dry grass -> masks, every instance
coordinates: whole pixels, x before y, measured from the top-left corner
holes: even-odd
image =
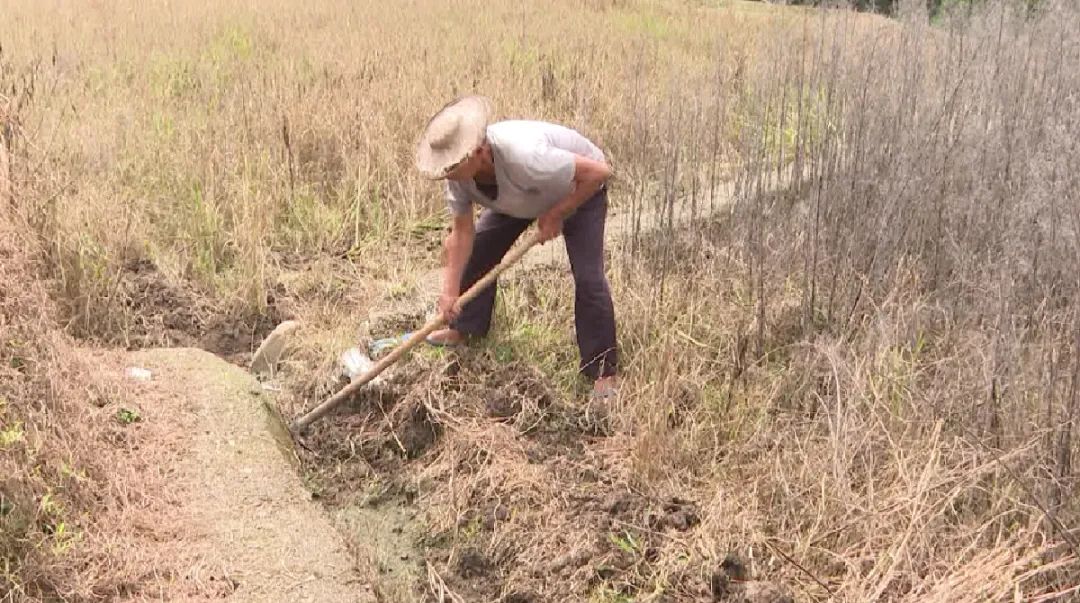
[[[452,95],[476,88],[491,94],[503,115],[551,118],[580,127],[608,149],[628,179],[646,178],[654,165],[638,152],[632,133],[668,97],[665,90],[713,78],[715,66],[698,58],[714,54],[716,39],[695,27],[711,23],[737,49],[759,26],[760,18],[733,10],[725,14],[693,5],[646,3],[543,6],[423,3],[372,5],[338,2],[260,4],[257,10],[241,2],[178,6],[130,2],[92,8],[61,4],[5,6],[5,77],[24,91],[19,119],[34,141],[15,168],[40,188],[22,201],[46,243],[76,332],[117,342],[137,325],[139,308],[126,309],[114,292],[132,263],[149,258],[164,280],[211,294],[221,312],[260,313],[281,270],[319,254],[352,259],[366,268],[365,278],[389,278],[388,264],[369,261],[388,252],[406,265],[429,264],[432,256],[397,244],[405,236],[423,236],[441,220],[438,191],[419,181],[410,164],[415,135],[430,113]]]
[[[1031,16],[994,2],[964,19],[930,30],[914,11],[901,27],[872,28],[850,15],[822,16],[803,30],[807,43],[778,42],[747,80],[746,96],[755,99],[739,138],[743,169],[732,215],[707,229],[664,236],[636,253],[646,261],[627,268],[622,311],[638,369],[624,429],[641,429],[633,458],[644,487],[674,475],[702,481],[707,496],[718,498],[708,533],[729,535],[708,544],[707,551],[739,546],[755,551],[809,597],[848,600],[995,600],[1075,596],[1078,553],[1075,460],[1076,281],[1066,268],[1077,256],[1076,183],[1066,167],[1078,159],[1073,134],[1080,125],[1076,75],[1062,67],[1077,59],[1075,6],[1050,2]],[[803,176],[779,196],[762,194],[763,183],[789,169]],[[691,190],[705,167],[689,163],[676,183]],[[797,560],[805,572],[777,556],[780,550]],[[694,272],[671,265],[674,257]]]
[[[17,214],[24,216],[71,333],[114,343],[177,341],[188,323],[235,328],[231,352],[257,342],[260,317],[298,316],[306,323],[304,347],[295,359],[293,389],[309,395],[378,299],[407,296],[410,282],[435,264],[443,215],[438,190],[419,181],[411,169],[410,148],[425,117],[452,95],[477,89],[494,97],[503,115],[548,118],[577,126],[607,149],[619,173],[613,198],[623,234],[610,255],[627,383],[607,436],[598,436],[577,401],[570,290],[564,274],[532,270],[501,290],[497,332],[450,377],[439,355],[418,355],[411,368],[425,374],[386,415],[372,408],[324,434],[321,460],[363,475],[395,476],[420,492],[436,542],[422,586],[480,599],[628,601],[712,600],[711,576],[730,551],[751,560],[754,574],[786,584],[801,601],[1068,601],[1080,583],[1075,427],[1080,403],[1076,277],[1079,107],[1080,18],[1070,2],[1049,1],[1028,15],[997,1],[929,28],[916,3],[906,3],[897,22],[839,11],[778,10],[740,3],[616,1],[584,4],[278,2],[247,3],[4,6],[0,62]],[[417,416],[438,432],[412,459],[385,460],[393,449]],[[726,204],[717,183],[733,174],[736,196],[722,214],[677,231],[655,216],[711,212]],[[197,315],[183,320],[133,286],[148,274],[164,290]],[[699,522],[685,528],[648,524],[684,499]],[[493,419],[486,404],[499,396],[521,403],[512,420]],[[478,578],[462,559],[491,564]],[[502,505],[508,512],[490,527],[483,519]]]
[[[147,443],[166,444],[172,436],[130,423],[139,401],[125,399],[118,386],[101,373],[101,365],[73,347],[71,339],[56,328],[57,313],[37,273],[39,266],[34,242],[26,234],[26,226],[5,215],[0,219],[0,476],[0,601],[91,601],[145,593],[159,580],[167,579],[178,549],[149,552],[139,546],[140,538],[149,532],[168,533],[169,524],[161,515],[162,506],[175,503],[167,494],[167,466]]]

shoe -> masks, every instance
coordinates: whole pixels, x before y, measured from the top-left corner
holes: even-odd
[[[433,332],[426,337],[425,341],[430,345],[437,347],[455,347],[461,345],[464,341],[464,335],[453,329],[448,328]]]
[[[616,397],[619,391],[615,376],[597,379],[594,385],[594,387],[590,395],[591,399],[596,400],[602,400]]]

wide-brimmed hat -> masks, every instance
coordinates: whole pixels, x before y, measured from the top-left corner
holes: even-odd
[[[454,168],[466,159],[484,141],[486,129],[493,115],[493,104],[488,98],[476,95],[470,95],[458,99],[446,105],[430,119],[423,132],[418,143],[416,153],[416,165],[421,174],[430,179],[442,179]]]

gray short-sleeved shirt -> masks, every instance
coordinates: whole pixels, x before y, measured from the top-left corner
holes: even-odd
[[[498,193],[496,199],[491,199],[479,189],[473,180],[464,182],[446,181],[446,199],[452,215],[470,214],[474,203],[509,216],[528,219],[537,218],[572,192],[575,168],[574,155],[578,154],[599,161],[604,161],[604,154],[597,146],[576,131],[561,125],[538,121],[510,120],[490,124],[487,129],[487,139],[492,149]]]

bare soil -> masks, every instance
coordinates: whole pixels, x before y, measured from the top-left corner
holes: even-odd
[[[130,350],[157,347],[193,347],[207,350],[235,364],[244,365],[267,334],[280,322],[290,318],[283,290],[268,292],[263,313],[221,309],[191,287],[174,284],[148,260],[129,262],[118,276],[116,299],[120,305],[108,319],[126,321],[123,325],[103,324],[103,332],[97,332],[94,326],[79,334],[92,339],[102,339]]]

